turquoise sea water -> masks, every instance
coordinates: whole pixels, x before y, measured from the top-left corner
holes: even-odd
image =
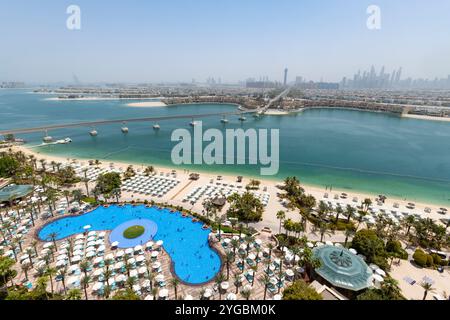
[[[209,230],[203,230],[200,222],[195,223],[189,218],[183,218],[180,212],[171,213],[166,209],[162,210],[140,206],[135,207],[128,205],[123,207],[113,206],[108,208],[100,207],[89,213],[75,217],[62,218],[47,225],[40,230],[38,235],[41,240],[48,240],[50,234],[56,233],[59,239],[84,232],[83,227],[87,225],[91,225],[90,231],[98,231],[111,230],[128,221],[136,221],[140,219],[149,219],[155,222],[158,227],[154,240],[163,240],[164,249],[171,257],[176,275],[183,281],[193,284],[203,283],[211,280],[220,270],[220,259],[218,254],[209,247],[208,240]]]
[[[265,116],[257,120],[248,115],[246,123],[240,124],[237,116],[229,118],[229,125],[220,124],[220,117],[202,118],[204,128],[265,128],[280,129],[280,170],[277,176],[264,178],[281,179],[287,176],[297,175],[303,183],[320,186],[331,185],[335,188],[365,192],[445,205],[450,205],[450,123],[446,122],[406,119],[390,114],[334,109],[319,109],[288,116]],[[236,107],[224,105],[191,105],[162,108],[132,108],[124,106],[130,101],[45,101],[46,95],[29,94],[19,90],[0,90],[0,128],[20,128],[81,121],[159,116],[178,114],[195,114],[232,111]],[[129,123],[130,132],[126,136],[120,132],[121,124],[98,127],[99,135],[93,138],[88,135],[89,128],[64,129],[50,132],[57,139],[71,137],[74,143],[68,145],[56,145],[34,148],[39,152],[69,157],[80,157],[88,159],[102,159],[154,165],[173,166],[170,156],[172,148],[176,143],[170,142],[170,136],[173,130],[179,128],[189,129],[189,118],[161,122],[161,131],[155,132],[152,128],[153,123]],[[259,176],[259,166],[216,165],[204,166],[190,166],[190,170],[197,170],[251,176]],[[23,135],[32,144],[41,144],[42,134]]]

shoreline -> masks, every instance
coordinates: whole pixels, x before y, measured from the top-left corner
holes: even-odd
[[[46,98],[42,100],[49,101],[107,101],[114,100],[112,101],[118,100],[116,101],[127,100],[154,100],[165,99],[162,97],[140,98],[130,98],[110,97],[88,97],[70,98],[66,98],[53,97],[49,98]],[[44,94],[54,95],[54,93],[46,93]],[[32,94],[37,94],[33,92]],[[156,101],[154,102],[158,102],[160,101]]]
[[[403,114],[402,117],[403,118],[420,120],[433,121],[450,122],[450,118],[448,117],[443,117],[433,116],[423,115],[407,114]]]
[[[131,107],[142,108],[163,107],[167,107],[168,106],[164,103],[160,101],[150,101],[148,102],[143,102],[129,103],[125,106]]]
[[[318,202],[322,200],[333,200],[334,195],[345,193],[348,195],[346,202],[351,202],[353,197],[358,197],[358,202],[353,204],[360,204],[365,198],[369,198],[373,200],[379,196],[362,191],[352,191],[344,189],[333,188],[331,192],[323,187],[316,185],[302,183],[301,177],[297,177],[306,193],[314,196]],[[390,196],[389,195],[386,201],[386,206],[392,207],[394,203],[398,203],[400,207],[399,211],[406,211],[404,209],[409,202],[414,202],[416,206],[414,211],[419,213],[424,217],[431,217],[438,221],[446,216],[436,213],[441,207],[445,207],[448,205],[419,201],[411,200]],[[187,172],[196,172],[200,173],[203,182],[206,183],[211,180],[216,180],[217,176],[221,175],[224,181],[235,181],[238,174],[235,175],[228,173],[219,172],[213,173],[200,170],[190,170],[182,167],[158,165],[152,165],[156,171],[166,171],[177,170],[181,178],[188,178]],[[32,154],[39,158],[45,158],[47,162],[54,161],[67,163],[73,159],[83,163],[93,159],[90,158],[54,156],[32,150],[24,146],[14,146],[12,149],[16,151],[21,151],[28,155]],[[267,187],[273,191],[274,197],[271,199],[272,205],[277,205],[275,210],[282,206],[276,198],[276,192],[280,190],[276,186],[284,181],[278,177],[272,179],[265,177],[246,175],[243,180],[243,184],[247,184],[252,179],[256,179],[262,182],[261,185]],[[102,162],[100,166],[107,168],[111,162],[117,167],[125,169],[131,164],[135,169],[144,168],[149,165],[131,161],[127,162],[104,159],[98,159]],[[425,213],[425,208],[432,208],[432,214]],[[278,223],[275,217],[277,210],[269,213],[274,216],[273,220]],[[324,193],[329,193],[329,199],[324,199]],[[294,217],[299,215],[296,212]],[[287,210],[283,206],[282,210]],[[268,211],[270,206],[265,209]]]

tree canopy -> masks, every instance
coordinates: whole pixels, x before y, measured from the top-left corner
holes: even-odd
[[[284,290],[283,295],[283,300],[323,300],[322,296],[313,288],[308,285],[304,280],[298,280]]]
[[[263,205],[253,194],[249,192],[245,192],[244,194],[240,195],[236,193],[232,195],[228,198],[229,204],[230,202],[230,207],[227,212],[228,216],[236,218],[241,222],[246,224],[261,221],[264,209]]]

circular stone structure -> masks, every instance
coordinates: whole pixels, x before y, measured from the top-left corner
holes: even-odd
[[[110,243],[119,242],[118,248],[129,248],[134,247],[138,245],[142,245],[149,241],[153,239],[157,232],[158,228],[156,223],[151,220],[145,219],[137,219],[128,221],[118,226],[111,231],[109,238]],[[131,227],[135,226],[142,226],[144,229],[144,233],[136,238],[129,239],[124,236],[124,232]]]
[[[354,291],[358,291],[366,288],[372,286],[373,274],[371,270],[362,258],[352,253],[346,248],[331,246],[323,246],[313,249],[314,257],[320,259],[322,264],[320,268],[316,268],[315,272],[334,286]]]

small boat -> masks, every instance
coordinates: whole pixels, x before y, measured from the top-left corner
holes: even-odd
[[[189,123],[191,127],[192,125],[193,127],[197,125],[197,122],[193,121],[192,121]]]
[[[126,133],[130,132],[129,131],[128,127],[122,127],[121,129],[122,133],[126,134]]]
[[[64,138],[66,139],[58,140],[55,142],[58,144],[68,144],[72,142],[72,139],[68,138]]]
[[[154,126],[153,124],[153,129],[155,130],[159,130],[160,129],[160,125],[159,124],[155,124]]]
[[[98,134],[98,132],[94,129],[90,131],[89,134],[93,137],[97,136]]]
[[[240,118],[239,116],[239,121],[246,121],[247,120],[245,116],[241,116]]]
[[[45,136],[43,139],[43,142],[46,143],[51,143],[53,141],[53,137],[49,136]]]
[[[225,117],[221,119],[221,122],[225,124],[229,122],[228,119],[226,119]]]

